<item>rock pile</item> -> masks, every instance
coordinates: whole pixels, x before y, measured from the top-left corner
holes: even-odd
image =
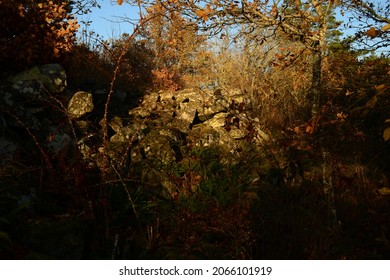
[[[138,106],[129,107],[127,94],[122,92],[114,92],[108,121],[109,139],[107,153],[113,165],[124,171],[140,162],[148,161],[164,165],[181,162],[185,157],[186,152],[193,147],[219,147],[229,155],[239,152],[243,144],[250,142],[260,142],[268,140],[268,135],[261,130],[258,120],[249,116],[246,109],[251,104],[240,91],[212,90],[204,90],[199,88],[176,91],[163,91],[146,93],[138,102]],[[22,127],[32,143],[41,149],[56,153],[62,153],[71,146],[76,148],[90,167],[100,167],[102,147],[102,113],[98,103],[103,98],[103,103],[108,93],[102,90],[94,92],[78,91],[72,94],[66,87],[66,73],[58,63],[34,68],[9,78],[8,85],[1,88],[1,108],[3,113],[0,117],[3,132],[0,139],[1,155],[2,161],[13,158],[22,144],[26,142],[26,135],[21,135],[18,129]],[[168,181],[168,178],[162,179],[159,173],[160,181]],[[128,110],[128,114],[119,113]],[[144,169],[145,174],[151,173]]]

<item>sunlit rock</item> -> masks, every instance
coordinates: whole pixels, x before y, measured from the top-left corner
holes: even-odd
[[[84,115],[88,113],[93,111],[94,107],[93,101],[92,94],[87,92],[82,91],[78,91],[73,95],[68,104],[68,114],[73,118],[79,118]]]

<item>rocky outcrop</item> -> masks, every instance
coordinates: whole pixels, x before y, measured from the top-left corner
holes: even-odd
[[[259,143],[268,140],[268,135],[260,129],[259,120],[250,118],[246,111],[247,102],[244,95],[239,92],[219,90],[186,89],[181,91],[167,91],[153,92],[144,96],[139,106],[129,111],[128,117],[124,116],[116,116],[108,123],[115,133],[110,139],[111,147],[116,147],[117,151],[110,150],[110,155],[113,160],[123,159],[124,151],[128,150],[129,166],[135,166],[141,162],[148,162],[148,166],[143,165],[143,175],[141,179],[152,184],[158,182],[170,193],[174,192],[175,184],[166,169],[158,170],[157,166],[167,166],[173,168],[178,165],[182,166],[191,165],[191,159],[187,158],[188,151],[194,148],[219,148],[221,152],[221,161],[229,160],[241,150],[242,146],[255,142]]]
[[[70,147],[75,147],[89,165],[97,167],[101,165],[101,153],[106,152],[113,166],[123,173],[142,165],[140,178],[151,183],[158,181],[168,189],[173,189],[171,180],[162,167],[172,166],[188,159],[188,152],[195,147],[200,148],[218,147],[221,151],[221,157],[234,155],[239,152],[242,146],[253,142],[258,143],[268,140],[268,135],[262,131],[258,120],[250,117],[245,108],[250,105],[244,94],[238,91],[193,89],[187,89],[179,91],[163,91],[146,93],[133,107],[129,110],[128,97],[126,92],[113,92],[107,122],[109,130],[109,143],[103,151],[102,134],[102,112],[107,95],[106,91],[102,90],[94,92],[78,91],[73,93],[66,88],[66,74],[60,65],[52,64],[33,68],[8,79],[8,85],[1,88],[1,99],[2,112],[7,112],[0,116],[2,129],[12,133],[1,135],[2,158],[11,159],[17,152],[25,135],[21,136],[14,128],[22,128],[29,136],[30,147],[35,145],[54,154],[62,153]]]

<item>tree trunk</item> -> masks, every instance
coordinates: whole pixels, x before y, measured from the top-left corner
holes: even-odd
[[[321,78],[322,58],[322,52],[319,50],[315,50],[314,53],[314,58],[312,70],[312,74],[311,95],[311,114],[313,119],[317,118],[322,105],[321,103],[322,99],[321,82],[322,76]],[[317,46],[316,49],[320,49]]]
[[[323,190],[327,208],[330,230],[336,229],[337,223],[337,214],[335,205],[333,181],[333,167],[331,154],[327,146],[325,139],[326,131],[321,125],[315,128],[316,130],[317,143],[321,152],[322,160],[322,170]],[[320,47],[314,53],[311,95],[312,105],[311,112],[314,123],[317,123],[321,113],[323,99],[322,92],[322,77],[321,72],[323,55]]]

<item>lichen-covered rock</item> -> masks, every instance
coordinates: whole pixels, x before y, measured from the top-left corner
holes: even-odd
[[[169,137],[161,135],[157,130],[152,130],[145,138],[140,145],[143,149],[145,153],[145,157],[156,164],[162,164],[166,165],[175,162],[178,158],[176,153],[171,145],[173,143]]]
[[[204,124],[209,126],[212,128],[217,128],[222,127],[225,125],[227,116],[229,114],[225,113],[217,113],[211,118],[205,121]]]
[[[68,114],[73,118],[79,118],[88,113],[92,112],[94,108],[93,98],[91,93],[83,91],[78,91],[73,95],[68,104]]]
[[[8,78],[8,81],[13,84],[13,88],[24,94],[31,94],[40,97],[40,94],[46,90],[52,93],[59,93],[63,92],[67,85],[67,80],[66,73],[62,66],[58,64],[45,64],[47,65],[37,66],[13,76]]]
[[[57,64],[45,64],[47,65],[40,66],[39,69],[40,70],[42,79],[49,78],[45,80],[43,80],[44,84],[44,85],[50,92],[55,93],[59,93],[63,92],[67,85],[67,78],[66,73],[64,69],[61,65]]]

